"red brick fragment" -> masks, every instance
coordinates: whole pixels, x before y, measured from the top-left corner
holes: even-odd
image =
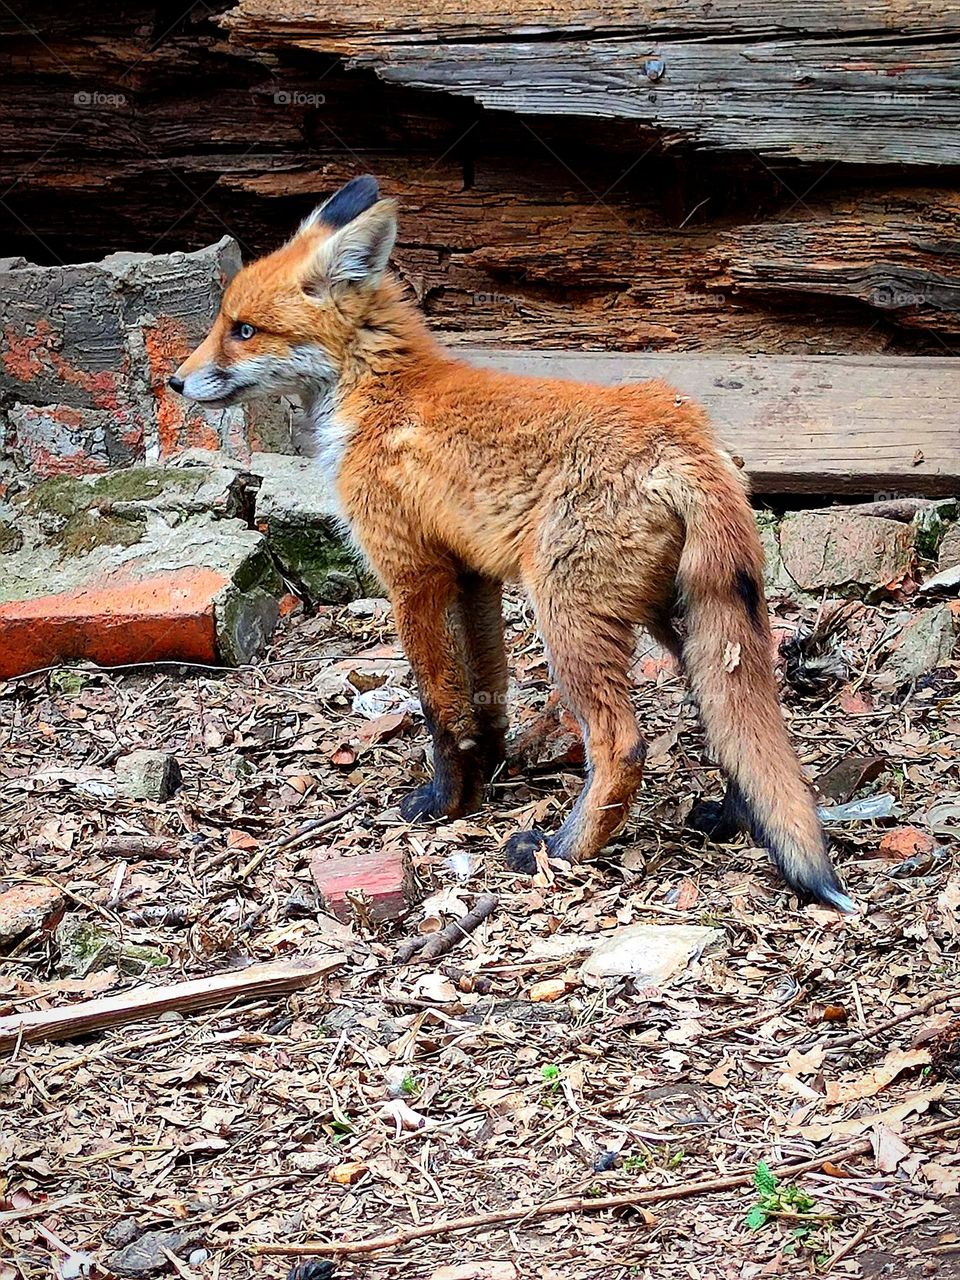
[[[386,851],[350,857],[314,858],[311,867],[312,875],[327,908],[342,921],[363,920],[367,917],[377,921],[395,920],[404,915],[415,900],[415,886],[409,862],[399,850]]]
[[[64,906],[64,897],[61,891],[51,886],[30,883],[14,885],[0,894],[0,946],[7,946],[23,935],[39,928]]]
[[[879,855],[894,860],[903,860],[921,854],[931,853],[936,843],[931,835],[915,827],[908,826],[893,829],[884,834],[879,846]]]
[[[213,663],[217,661],[215,600],[229,580],[222,574],[208,568],[185,568],[136,578],[125,572],[108,575],[94,587],[0,604],[0,678],[5,678],[69,659],[88,659],[105,666],[151,661],[174,660]]]

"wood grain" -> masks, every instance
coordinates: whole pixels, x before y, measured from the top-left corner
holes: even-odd
[[[954,91],[960,74],[960,15],[951,4],[916,6],[894,2],[858,12],[837,2],[775,8],[755,1],[743,3],[579,7],[573,3],[509,5],[508,0],[489,0],[457,9],[439,0],[423,5],[378,6],[362,0],[343,6],[315,0],[243,0],[223,21],[236,39],[255,44],[295,46],[344,56],[395,84],[470,98],[486,108],[534,117],[571,116],[640,121],[697,146],[826,163],[935,165],[960,163],[960,96]]]
[[[153,1017],[172,1010],[183,1012],[225,1004],[234,1000],[268,998],[307,986],[345,963],[346,957],[337,952],[328,955],[299,957],[252,965],[244,969],[164,986],[139,986],[116,995],[46,1010],[16,1014],[0,1018],[0,1051],[12,1048],[21,1041],[62,1040]]]
[[[608,385],[660,377],[701,402],[711,415],[718,437],[733,454],[742,457],[756,493],[798,493],[950,496],[960,490],[960,436],[955,408],[960,398],[960,362],[946,358],[898,358],[654,355],[544,351],[525,353],[481,349],[463,353],[474,363],[537,376],[553,376]]]

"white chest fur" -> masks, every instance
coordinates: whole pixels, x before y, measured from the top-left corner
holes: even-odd
[[[328,393],[319,397],[307,408],[304,438],[299,442],[302,452],[312,458],[321,472],[331,499],[335,502],[338,517],[345,524],[349,523],[341,506],[338,485],[340,469],[353,432],[353,424],[338,412],[333,393]]]

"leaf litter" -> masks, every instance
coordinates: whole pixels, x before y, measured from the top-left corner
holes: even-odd
[[[147,1259],[143,1273],[224,1280],[284,1275],[292,1259],[255,1252],[257,1246],[354,1240],[468,1214],[651,1191],[746,1172],[744,1185],[716,1194],[587,1214],[570,1212],[422,1240],[338,1264],[343,1277],[640,1277],[703,1280],[803,1274],[880,1275],[883,1264],[936,1277],[956,1262],[960,1128],[910,1140],[917,1127],[960,1119],[957,824],[960,709],[955,665],[894,694],[873,684],[885,606],[852,611],[844,625],[845,684],[792,681],[786,715],[806,771],[833,804],[893,796],[895,819],[849,821],[830,830],[838,863],[863,912],[855,919],[795,902],[750,840],[716,847],[682,827],[695,800],[721,793],[683,684],[666,659],[638,656],[636,705],[655,756],[632,821],[598,865],[566,871],[544,861],[532,882],[506,872],[498,850],[518,827],[556,824],[580,785],[569,721],[551,702],[546,666],[526,607],[511,600],[512,716],[524,734],[524,768],[505,770],[483,812],[466,820],[411,827],[399,818],[400,796],[428,774],[427,742],[409,672],[384,607],[365,617],[332,607],[289,621],[262,665],[222,672],[161,665],[123,674],[77,668],[70,683],[38,676],[0,686],[0,827],[6,888],[26,883],[52,888],[71,920],[113,943],[83,977],[66,970],[56,921],[36,923],[6,950],[0,969],[0,1015],[47,1008],[304,952],[346,950],[350,961],[322,983],[284,997],[144,1020],[72,1042],[19,1045],[0,1064],[6,1116],[0,1132],[0,1275],[6,1280],[73,1274],[109,1275],[118,1257]],[[337,920],[319,910],[310,861],[392,850],[408,858],[423,902],[399,925]],[[581,966],[594,949],[637,925],[696,926],[715,940],[655,983],[640,972],[584,983]],[[164,805],[124,799],[112,785],[115,760],[140,747],[175,754],[184,784]],[[396,960],[403,938],[429,940],[453,930],[454,945],[434,959]],[[134,977],[116,962],[132,948],[163,956],[164,966]],[[488,894],[497,906],[461,938],[455,926]],[[865,1135],[872,1150],[836,1165],[829,1152]],[[811,1160],[816,1167],[784,1183],[770,1169]],[[781,632],[795,635],[808,617],[786,606]]]

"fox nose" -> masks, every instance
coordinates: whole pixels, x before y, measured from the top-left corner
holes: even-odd
[[[168,384],[173,391],[179,394],[182,394],[184,389],[184,380],[176,376],[171,376],[168,380]]]

